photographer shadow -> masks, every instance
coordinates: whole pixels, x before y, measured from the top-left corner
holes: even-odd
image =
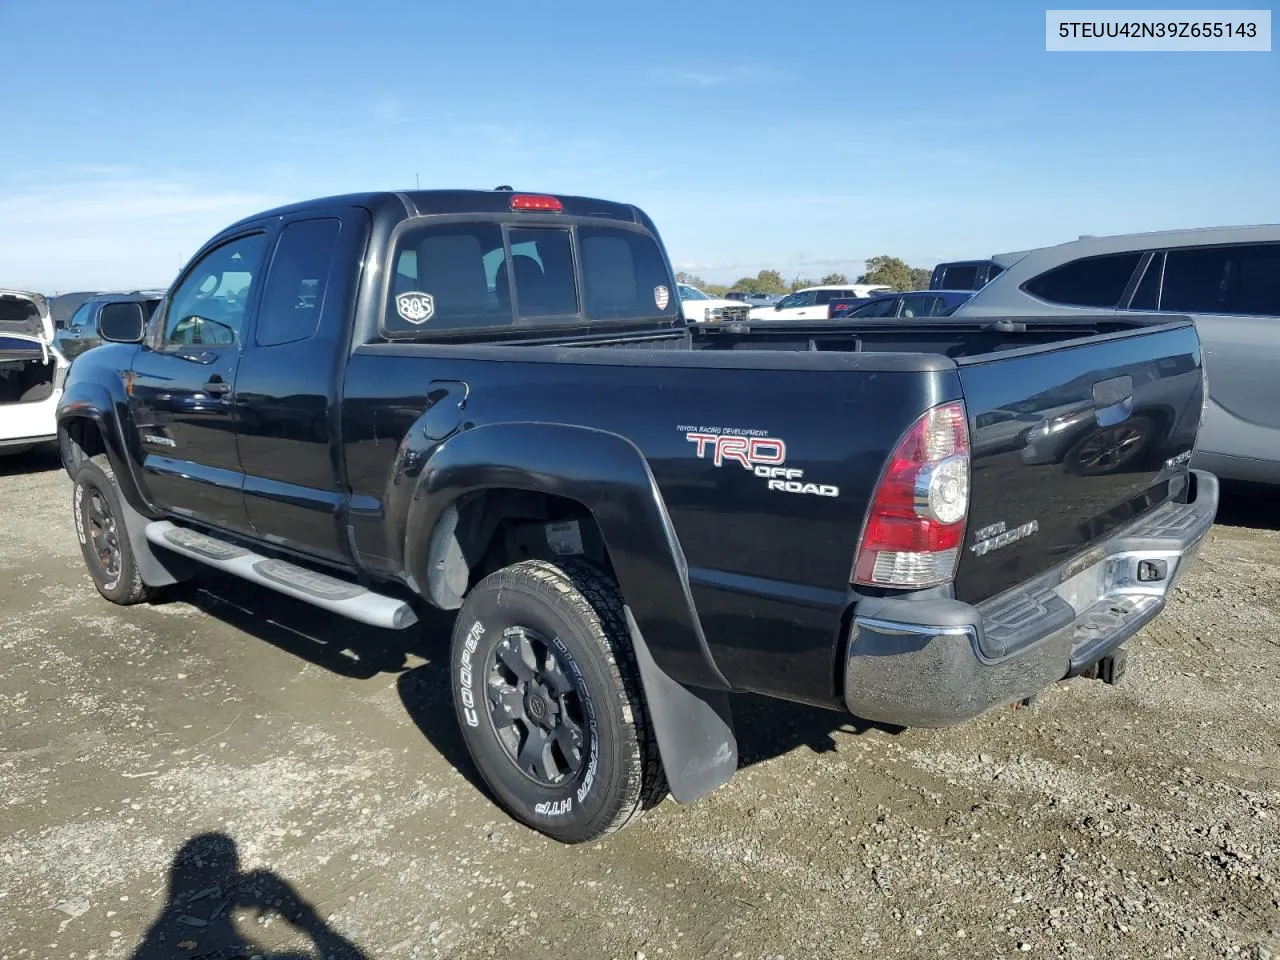
[[[185,843],[171,863],[166,903],[132,955],[131,960],[297,960],[370,960],[354,943],[332,929],[294,888],[271,870],[242,871],[236,842],[224,833],[208,833],[195,836]],[[310,950],[278,952],[262,947],[240,933],[233,916],[238,911],[250,911],[258,916],[281,919],[309,941]]]

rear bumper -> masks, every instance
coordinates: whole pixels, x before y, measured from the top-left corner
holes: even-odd
[[[1192,470],[1191,502],[1165,504],[1116,536],[1023,585],[976,606],[952,600],[862,599],[855,608],[844,668],[844,702],[850,711],[863,719],[906,726],[942,727],[969,720],[994,706],[1016,702],[1061,679],[1079,674],[1120,646],[1163,609],[1170,591],[1196,554],[1215,517],[1219,484],[1212,474]]]

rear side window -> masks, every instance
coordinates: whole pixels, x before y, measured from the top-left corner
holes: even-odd
[[[1162,311],[1177,312],[1280,316],[1280,244],[1257,244],[1207,248],[1168,250],[1160,305]]]
[[[1164,259],[1164,253],[1155,253],[1151,259],[1136,290],[1128,308],[1136,310],[1154,310],[1158,309],[1161,281]]]
[[[294,222],[285,226],[281,233],[267,278],[257,324],[256,342],[263,346],[276,345],[304,340],[314,335],[318,327],[326,289],[337,247],[341,222],[335,218]]]
[[[903,299],[900,316],[907,317],[926,317],[935,316],[940,311],[941,297],[908,297]]]
[[[1060,265],[1024,283],[1023,288],[1026,292],[1051,303],[1082,307],[1113,308],[1117,306],[1142,255],[1141,251],[1083,258]]]
[[[881,300],[877,300],[863,306],[853,312],[850,316],[862,318],[894,317],[900,298],[888,297]]]
[[[679,310],[678,298],[670,292],[668,272],[658,244],[647,234],[606,226],[583,226],[578,229],[585,310],[588,319],[600,321],[676,317]]]
[[[974,288],[977,284],[978,265],[958,265],[947,267],[943,272],[939,289],[948,289],[969,290]]]

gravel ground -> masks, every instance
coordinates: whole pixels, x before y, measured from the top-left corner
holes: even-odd
[[[1052,687],[1032,709],[999,711],[955,730],[897,732],[861,727],[838,715],[744,697],[738,704],[743,768],[722,791],[688,808],[668,800],[637,825],[595,846],[564,848],[509,821],[485,796],[460,746],[441,665],[444,619],[409,638],[348,625],[242,583],[210,579],[157,605],[117,610],[98,597],[86,576],[70,518],[70,482],[46,455],[0,462],[0,959],[408,957],[798,958],[821,957],[1280,957],[1280,630],[1280,516],[1268,491],[1226,489],[1220,523],[1165,614],[1132,643],[1129,673],[1117,689],[1083,680]]]

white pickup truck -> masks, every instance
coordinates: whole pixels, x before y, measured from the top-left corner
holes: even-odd
[[[677,283],[677,289],[681,303],[681,311],[685,322],[718,322],[724,320],[746,320],[750,308],[738,301],[711,297],[697,288],[687,284]]]
[[[0,454],[21,453],[43,443],[56,441],[57,431],[55,413],[69,365],[54,345],[54,331],[45,297],[36,293],[12,290],[0,290]]]
[[[749,311],[749,320],[824,320],[829,318],[831,303],[838,301],[847,302],[866,298],[876,293],[889,292],[893,289],[885,285],[861,284],[845,284],[841,285],[822,285],[802,289],[783,298],[771,307],[766,306],[754,307]]]

